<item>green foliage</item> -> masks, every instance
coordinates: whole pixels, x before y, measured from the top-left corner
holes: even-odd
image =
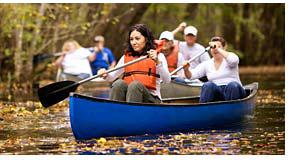
[[[4,48],[4,55],[7,57],[12,55],[12,51],[11,50],[6,48],[5,50]]]
[[[157,38],[159,37],[160,33],[166,30],[172,31],[182,20],[185,14],[185,8],[186,4],[152,4],[149,8],[145,13],[140,23],[144,23],[148,25],[152,30],[152,31]]]
[[[32,55],[43,53],[59,52],[64,40],[70,39],[74,39],[84,46],[89,47],[93,44],[91,40],[97,34],[101,34],[105,36],[106,42],[114,53],[118,53],[115,57],[120,57],[122,53],[120,39],[125,39],[128,29],[132,23],[145,23],[150,27],[156,38],[158,38],[161,32],[167,30],[171,31],[184,21],[189,25],[195,26],[198,30],[198,43],[206,46],[212,36],[217,35],[222,36],[228,41],[228,49],[238,54],[241,59],[241,65],[253,65],[284,64],[285,39],[285,8],[284,4],[220,4],[167,4],[162,3],[158,4],[149,4],[146,10],[141,9],[137,13],[139,4],[44,4],[44,12],[41,13],[42,4],[0,4],[0,43],[0,51],[5,57],[9,57],[10,60],[2,70],[11,70],[13,63],[14,54],[21,54],[23,65],[31,61]],[[17,31],[22,31],[22,44],[20,53],[16,53],[17,44],[16,39]],[[179,40],[183,40],[183,33],[179,33],[174,37]],[[1,72],[3,76],[8,72]]]

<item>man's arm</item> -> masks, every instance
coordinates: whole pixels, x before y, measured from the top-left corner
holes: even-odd
[[[183,68],[184,72],[186,78],[190,79],[192,76],[192,74],[189,69],[190,65],[186,60],[183,64]]]
[[[110,69],[115,67],[116,63],[116,61],[114,55],[110,49],[108,47],[107,49],[109,61],[110,65],[109,63],[109,67]]]
[[[179,32],[184,30],[184,28],[188,25],[184,22],[183,22],[181,23],[180,23],[178,27],[172,31],[173,35],[175,35]]]
[[[95,61],[96,57],[96,54],[98,53],[94,52],[92,53],[88,56],[89,62],[91,62]]]

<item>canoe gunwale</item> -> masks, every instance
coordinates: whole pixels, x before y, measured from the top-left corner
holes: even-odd
[[[157,103],[159,104],[151,103],[144,103],[128,102],[124,102],[112,100],[105,99],[89,96],[72,92],[70,95],[71,96],[76,98],[87,99],[92,101],[109,103],[124,104],[132,106],[155,107],[194,107],[207,107],[208,105],[227,104],[232,104],[239,103],[252,99],[257,94],[258,86],[258,82],[255,82],[248,85],[244,86],[245,89],[250,90],[250,94],[246,97],[242,99],[233,100],[227,101],[222,101],[203,103]],[[196,98],[198,97],[194,97],[192,98]]]

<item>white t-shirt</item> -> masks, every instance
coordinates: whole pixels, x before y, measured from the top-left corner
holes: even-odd
[[[153,90],[149,89],[150,93],[155,96],[157,96],[161,99],[160,87],[161,81],[164,83],[168,83],[171,81],[171,77],[169,71],[168,72],[168,67],[166,59],[163,53],[159,53],[158,55],[158,59],[161,63],[158,65],[156,65],[156,74],[159,74],[160,76],[160,78],[156,78],[156,90]],[[124,73],[124,68],[117,70],[108,74],[108,75],[106,78],[107,81],[113,81]],[[116,67],[120,66],[124,64],[124,55],[123,55],[116,66]]]
[[[237,82],[242,85],[239,77],[239,73],[238,66],[239,60],[238,56],[233,53],[229,53],[229,54],[226,59],[225,57],[223,60],[218,70],[215,69],[214,62],[214,58],[211,59],[202,63],[195,68],[191,70],[192,75],[190,79],[197,79],[203,77],[203,76],[207,76],[208,80],[218,85],[226,85],[229,83],[233,81]]]
[[[82,48],[80,48],[72,52],[66,54],[63,60],[62,64],[64,72],[65,73],[76,75],[78,75],[82,73],[86,73],[87,74],[92,75],[92,73],[88,57],[90,55],[90,51],[88,49]]]
[[[180,51],[183,55],[184,60],[188,60],[195,56],[204,52],[205,50],[205,48],[201,45],[197,43],[195,43],[192,47],[188,46],[186,42],[181,41],[180,43],[179,41],[179,49]],[[208,53],[206,51],[205,53],[200,56],[200,57],[196,59],[192,62],[190,64],[190,69],[192,69],[194,68],[201,63],[205,61],[210,59],[210,57]]]

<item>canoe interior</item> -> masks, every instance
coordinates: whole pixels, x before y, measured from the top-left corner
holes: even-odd
[[[158,104],[148,103],[141,103],[127,102],[123,102],[110,100],[107,98],[101,98],[95,97],[88,95],[81,94],[71,93],[71,96],[87,99],[95,101],[104,102],[104,101],[107,102],[115,103],[126,104],[137,106],[142,105],[150,105],[154,106],[156,105],[160,106],[169,105],[187,105],[185,106],[192,105],[200,105],[198,104],[204,105],[209,104],[228,103],[239,102],[244,101],[253,97],[257,94],[258,84],[259,83],[255,82],[254,83],[243,86],[246,92],[246,97],[242,99],[233,100],[227,101],[222,101],[203,103],[199,103],[199,97],[200,99],[199,93],[196,95],[180,97],[163,98],[162,101],[163,103]]]
[[[202,83],[189,83],[185,84],[173,81],[170,82],[172,83],[162,83],[161,86],[161,95],[163,99],[175,98],[180,97],[195,97],[199,95],[200,94],[201,86]]]
[[[191,103],[198,104],[199,102],[200,97],[199,95],[197,96],[193,96],[179,97],[169,98],[165,98],[163,99],[163,103],[174,104],[178,103],[182,103],[186,104],[187,103]],[[252,90],[253,89],[247,88],[245,88],[246,93],[246,97],[247,97],[251,94]]]

